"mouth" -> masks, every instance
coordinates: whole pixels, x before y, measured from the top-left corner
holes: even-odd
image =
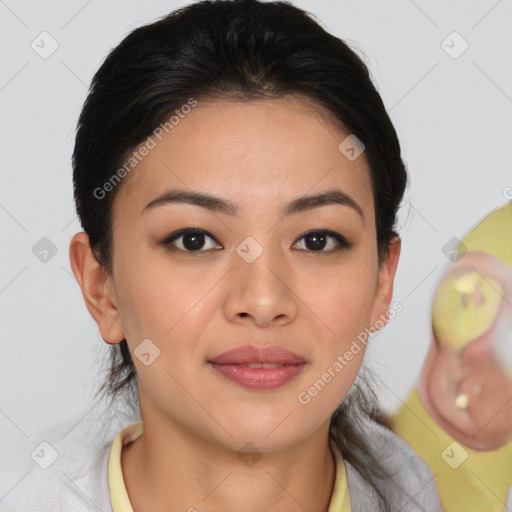
[[[245,364],[239,364],[236,366],[241,366],[249,368],[262,368],[269,369],[287,366],[286,364],[278,363],[249,363]]]
[[[303,370],[307,363],[301,356],[282,347],[267,347],[245,346],[234,349],[208,360],[208,365],[232,382],[247,389],[258,390],[271,390],[283,386],[299,375]]]

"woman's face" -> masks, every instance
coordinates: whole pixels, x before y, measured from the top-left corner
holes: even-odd
[[[356,337],[388,311],[399,248],[391,252],[397,256],[378,269],[374,208],[369,170],[364,156],[348,159],[338,147],[347,136],[297,98],[245,103],[232,101],[202,102],[161,138],[122,183],[113,205],[113,271],[110,289],[120,323],[103,338],[112,343],[126,338],[136,366],[143,420],[161,419],[211,442],[238,449],[249,441],[262,450],[284,449],[327,426],[330,416],[344,398],[360,369],[365,347]],[[255,388],[229,378],[209,361],[227,351],[247,345],[257,347],[282,347],[297,354],[305,362],[289,381],[265,385],[282,370],[253,369],[251,374],[262,384]],[[216,198],[197,204],[179,201],[153,201],[171,191],[202,194]],[[334,190],[351,198],[346,204],[305,199]],[[186,229],[203,230],[203,234],[176,234]],[[350,248],[337,241],[338,235],[349,241]],[[238,367],[242,376],[252,371]],[[293,211],[286,213],[288,207],[298,201]]]

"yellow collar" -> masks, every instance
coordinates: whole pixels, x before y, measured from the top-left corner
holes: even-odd
[[[134,512],[129,499],[123,477],[121,463],[121,451],[123,446],[134,441],[143,434],[143,422],[139,421],[131,424],[122,429],[117,435],[110,448],[108,464],[108,481],[111,503],[113,512]],[[335,458],[336,466],[336,474],[334,486],[328,512],[350,512],[351,508],[350,503],[350,497],[347,483],[346,470],[340,451],[334,441],[330,440],[330,446]]]

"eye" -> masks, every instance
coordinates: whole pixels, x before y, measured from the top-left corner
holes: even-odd
[[[192,253],[204,252],[207,250],[223,248],[219,244],[215,244],[215,238],[204,230],[196,228],[192,229],[191,228],[178,231],[167,238],[161,243],[171,250],[179,250],[185,252]],[[347,241],[347,239],[338,233],[327,230],[317,230],[308,232],[300,237],[299,241],[305,241],[305,249],[314,252],[333,252],[352,247],[353,243]],[[204,240],[209,239],[212,241],[209,245]],[[294,245],[300,245],[299,242]],[[328,250],[324,250],[327,246]]]
[[[354,244],[346,239],[346,238],[339,234],[328,230],[317,230],[315,231],[311,231],[303,235],[299,240],[305,240],[306,251],[307,250],[314,252],[332,252],[350,248]],[[329,250],[323,250],[326,246],[330,245]],[[326,242],[331,238],[331,243]],[[334,242],[334,248],[332,247]]]
[[[201,229],[184,229],[173,234],[162,242],[163,245],[168,247],[171,250],[177,249],[186,252],[204,252],[207,250],[218,247],[223,248],[215,244],[206,245],[207,246],[205,250],[201,250],[205,247],[205,239],[216,240],[208,233]],[[171,244],[173,244],[178,241],[175,247],[171,247]]]

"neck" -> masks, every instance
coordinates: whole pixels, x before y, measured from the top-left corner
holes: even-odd
[[[134,512],[149,510],[153,512],[188,512],[239,510],[247,512],[289,512],[293,511],[328,512],[336,474],[335,462],[329,446],[328,423],[313,435],[298,444],[281,451],[253,455],[252,459],[239,456],[236,452],[194,436],[192,432],[176,428],[164,430],[154,423],[144,420],[144,434],[135,441],[123,447],[121,461],[125,484]]]

